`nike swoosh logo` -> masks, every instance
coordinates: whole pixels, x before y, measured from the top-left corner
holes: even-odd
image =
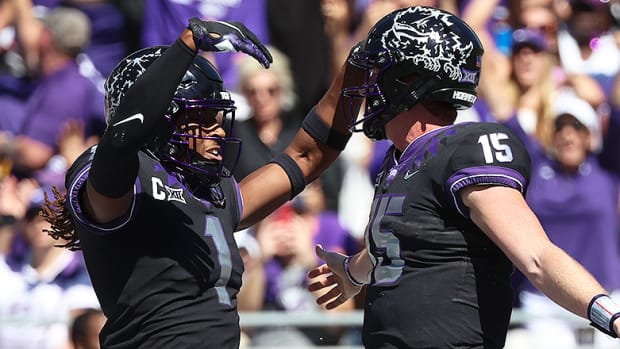
[[[404,180],[407,180],[413,176],[420,171],[418,170],[415,171],[410,173],[409,171],[406,172],[404,176]]]
[[[141,124],[143,123],[144,119],[144,117],[142,113],[137,113],[112,125],[112,127],[114,127],[127,122],[134,120],[139,120]]]

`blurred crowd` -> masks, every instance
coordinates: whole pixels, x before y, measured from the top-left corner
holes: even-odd
[[[620,0],[316,0],[310,1],[264,0],[213,1],[205,0],[6,0],[0,2],[0,281],[0,348],[98,348],[96,336],[104,321],[80,253],[53,247],[59,243],[43,232],[50,227],[38,214],[46,196],[53,197],[53,186],[64,191],[64,172],[84,149],[96,143],[105,128],[103,82],[116,63],[129,53],[146,46],[171,44],[190,17],[240,21],[257,34],[273,53],[274,63],[268,71],[243,54],[223,53],[206,57],[218,67],[237,104],[236,136],[245,144],[235,174],[237,181],[268,161],[290,142],[308,110],[316,103],[353,45],[359,41],[379,18],[398,8],[419,4],[439,7],[459,15],[479,34],[485,49],[478,99],[472,109],[460,112],[456,122],[500,122],[511,128],[523,141],[530,153],[533,168],[527,199],[553,241],[581,263],[613,294],[620,296],[619,250],[620,218]],[[372,200],[374,179],[388,145],[387,141],[373,142],[355,133],[341,157],[324,175],[293,200],[256,226],[236,234],[245,264],[243,286],[239,295],[239,310],[321,311],[306,288],[306,271],[320,263],[314,253],[315,243],[350,255],[360,250]],[[506,348],[576,348],[585,344],[597,348],[618,347],[616,343],[561,318],[541,316],[560,311],[516,272],[514,278],[515,304],[534,319],[511,329]],[[359,328],[246,328],[243,346],[324,345],[360,344]],[[361,308],[359,301],[337,309],[344,311]],[[502,151],[500,143],[490,145],[496,151]]]

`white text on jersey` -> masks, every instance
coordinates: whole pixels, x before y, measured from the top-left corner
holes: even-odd
[[[183,189],[172,188],[166,185],[158,178],[152,176],[152,188],[153,198],[157,200],[168,201],[175,201],[180,202],[185,204],[186,202],[183,196]]]

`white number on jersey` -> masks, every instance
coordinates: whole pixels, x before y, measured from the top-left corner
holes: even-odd
[[[479,136],[478,142],[482,147],[484,158],[486,163],[490,164],[494,162],[511,162],[513,159],[512,151],[509,145],[502,143],[502,141],[509,138],[507,134],[503,133],[492,133]]]

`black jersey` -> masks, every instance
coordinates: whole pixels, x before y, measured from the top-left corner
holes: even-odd
[[[78,201],[78,195],[88,176],[94,148],[90,148],[74,163],[67,176],[67,205],[73,217],[91,279],[104,312],[108,319],[100,335],[102,348],[239,348],[239,321],[236,309],[236,296],[241,284],[243,265],[232,234],[240,221],[241,201],[236,182],[231,178],[222,178],[221,186],[226,198],[225,207],[216,207],[209,202],[193,195],[175,175],[168,172],[154,159],[145,153],[139,152],[140,169],[134,189],[135,197],[130,210],[124,217],[105,225],[95,225],[83,214]]]
[[[467,123],[440,128],[422,136],[407,147],[398,159],[393,146],[388,152],[376,181],[375,194],[366,234],[366,242],[376,266],[372,274],[372,283],[367,290],[364,325],[364,345],[369,348],[503,348],[512,308],[512,292],[509,279],[514,268],[508,258],[469,218],[468,211],[459,198],[459,190],[468,185],[500,185],[515,188],[524,194],[529,180],[530,164],[529,156],[520,141],[505,127],[494,123]]]

